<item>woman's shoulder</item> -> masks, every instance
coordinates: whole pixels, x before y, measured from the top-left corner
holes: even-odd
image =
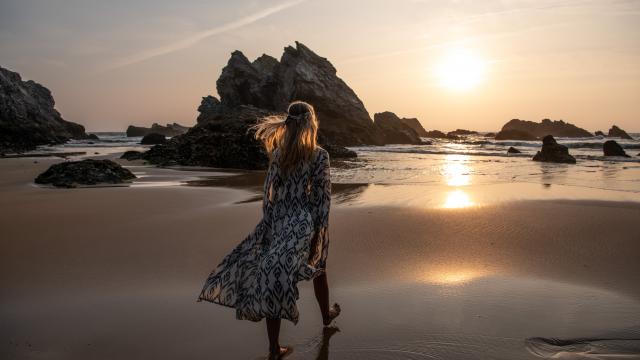
[[[315,149],[316,155],[316,159],[318,160],[325,159],[323,158],[329,159],[329,154],[327,150],[322,147],[318,145],[317,145]]]

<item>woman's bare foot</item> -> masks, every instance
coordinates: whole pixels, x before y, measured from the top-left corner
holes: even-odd
[[[330,308],[327,315],[323,315],[323,322],[324,326],[328,326],[336,317],[340,315],[341,309],[339,305],[340,304],[334,303]]]
[[[271,351],[269,355],[268,360],[279,360],[284,358],[293,352],[291,347],[278,347],[280,348],[276,351]]]

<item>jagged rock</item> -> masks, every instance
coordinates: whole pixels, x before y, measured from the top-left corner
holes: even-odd
[[[165,136],[161,134],[155,133],[149,133],[142,138],[140,144],[147,145],[151,145],[162,144],[166,142],[167,140]]]
[[[130,161],[142,159],[143,157],[143,153],[139,151],[126,151],[121,155],[120,159],[125,159]]]
[[[387,111],[387,112],[378,113],[374,114],[374,126],[378,128],[383,137],[384,144],[419,144],[422,142],[417,132],[403,122],[401,120],[396,114]]]
[[[561,120],[557,121],[553,121],[548,119],[544,119],[539,123],[517,119],[512,119],[503,126],[500,132],[496,135],[496,139],[507,140],[534,140],[530,138],[526,139],[522,138],[523,134],[527,133],[536,138],[541,138],[547,135],[552,135],[558,137],[589,137],[593,136],[590,132],[574,125]],[[520,138],[515,138],[512,136],[520,136]]]
[[[496,138],[494,137],[496,137],[496,133],[492,132],[489,132],[485,134],[484,133],[484,137]]]
[[[509,147],[507,153],[510,154],[514,154],[521,153],[521,151],[514,147]]]
[[[548,135],[543,138],[543,143],[541,151],[538,151],[536,155],[533,158],[534,161],[549,162],[563,163],[567,163],[576,164],[576,159],[570,155],[566,146],[557,143],[555,139],[552,135]]]
[[[597,131],[593,134],[596,136],[604,136],[602,137],[606,136],[603,132],[598,130],[599,131]]]
[[[479,133],[477,131],[473,131],[462,129],[457,129],[454,131],[449,132],[448,131],[447,136],[451,137],[452,136],[460,136],[475,135]]]
[[[83,126],[63,119],[59,112],[55,108],[55,102],[50,91],[45,87],[31,80],[24,82],[18,73],[0,67],[0,150],[10,152],[31,150],[39,145],[56,144],[65,142],[70,139],[85,139],[89,138]]]
[[[633,140],[633,139],[627,132],[615,125],[614,125],[609,129],[607,137],[617,137],[623,139],[629,140]]]
[[[536,136],[528,132],[521,130],[507,129],[509,130],[502,130],[495,135],[495,140],[519,140],[528,141],[537,140]]]
[[[459,136],[446,134],[444,132],[437,130],[429,130],[431,131],[426,131],[426,137],[431,138],[438,139],[442,139],[459,140],[460,138]]]
[[[322,147],[328,152],[331,159],[348,158],[356,158],[358,154],[354,151],[338,145],[326,144],[322,145]]]
[[[378,145],[384,144],[383,137],[375,126],[362,102],[348,85],[336,75],[336,70],[327,59],[319,56],[301,43],[297,42],[295,47],[286,47],[279,62],[274,58],[264,55],[257,59],[252,63],[239,51],[234,51],[216,84],[222,110],[242,105],[250,105],[267,110],[281,112],[286,111],[288,104],[294,100],[309,101],[314,107],[321,125],[319,131],[319,138],[328,143],[345,146],[363,145],[367,144]]]
[[[616,156],[629,157],[631,156],[627,155],[623,148],[617,142],[613,140],[608,140],[603,143],[603,148],[604,156]]]
[[[39,184],[52,184],[53,186],[70,188],[79,185],[94,185],[103,183],[114,184],[123,183],[137,177],[127,169],[116,163],[110,160],[103,160],[85,159],[87,160],[65,162],[52,165],[35,179],[35,182]]]
[[[154,122],[150,128],[143,127],[139,127],[131,125],[126,130],[127,137],[137,137],[144,136],[148,134],[153,133],[161,134],[167,137],[171,137],[179,135],[185,133],[190,128],[181,125],[177,123],[169,124],[165,126],[160,125]]]
[[[417,118],[402,118],[399,120],[411,128],[421,137],[427,137],[427,133],[426,131],[420,122]]]

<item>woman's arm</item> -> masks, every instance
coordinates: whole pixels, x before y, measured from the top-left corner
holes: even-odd
[[[312,175],[312,184],[310,200],[312,217],[314,222],[314,237],[312,241],[310,252],[310,263],[324,267],[328,248],[328,230],[329,216],[331,201],[331,190],[330,161],[328,153],[323,149],[321,149],[314,164]]]

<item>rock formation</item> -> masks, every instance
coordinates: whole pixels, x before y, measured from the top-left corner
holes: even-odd
[[[116,163],[110,160],[103,160],[85,159],[87,160],[65,162],[52,165],[35,179],[35,182],[39,184],[52,184],[53,186],[70,188],[79,185],[94,185],[103,183],[114,184],[123,183],[137,177],[127,169]]]
[[[129,161],[144,159],[143,158],[143,153],[139,151],[135,151],[131,150],[130,151],[126,151],[121,155],[120,159],[130,160]]]
[[[623,148],[617,142],[613,140],[608,140],[603,143],[603,148],[604,156],[616,156],[629,157],[631,156],[627,155]]]
[[[427,137],[427,132],[417,118],[402,118],[399,120],[411,128],[421,137]]]
[[[448,132],[447,135],[451,137],[452,136],[462,136],[475,135],[479,133],[477,131],[473,131],[462,129],[457,129],[454,131]]]
[[[18,73],[0,67],[0,151],[22,151],[31,150],[39,145],[56,144],[65,142],[70,139],[88,139],[90,135],[86,134],[83,126],[63,119],[59,112],[55,108],[55,102],[50,91],[43,86],[31,80],[23,81]]]
[[[376,113],[374,116],[374,125],[382,135],[383,141],[386,144],[418,144],[422,143],[421,139],[417,132],[402,121],[396,114],[386,111],[388,112]]]
[[[162,144],[166,143],[167,140],[165,136],[161,134],[157,133],[149,133],[142,138],[140,144],[145,145],[151,145]]]
[[[429,130],[431,131],[426,131],[426,137],[436,139],[442,139],[459,140],[460,138],[459,136],[446,134],[444,132],[437,130]]]
[[[537,140],[536,136],[526,131],[514,129],[509,129],[503,130],[494,135],[496,140],[519,140],[528,141]]]
[[[536,138],[541,138],[547,135],[552,135],[558,137],[590,137],[594,135],[589,132],[574,125],[561,120],[555,121],[544,119],[539,123],[517,119],[512,119],[503,126],[500,132],[496,135],[496,139],[507,140],[524,140],[524,134],[526,133]],[[519,136],[519,138],[515,138],[512,136]]]
[[[627,132],[615,125],[614,125],[609,129],[607,137],[617,137],[623,139],[629,140],[633,140],[633,139]]]
[[[508,154],[516,154],[521,153],[521,151],[514,147],[509,147],[507,151]]]
[[[148,134],[153,133],[161,134],[167,137],[171,137],[179,135],[187,132],[189,128],[181,125],[177,123],[169,124],[163,126],[155,123],[149,128],[143,127],[139,127],[131,125],[127,128],[126,133],[127,137],[137,137],[144,136]]]
[[[543,143],[541,151],[538,151],[536,155],[533,158],[534,161],[549,162],[563,163],[567,163],[576,164],[576,159],[570,155],[566,146],[557,143],[555,139],[552,135],[548,135],[543,138]]]
[[[603,136],[601,137],[607,136],[601,131],[599,130],[595,132],[594,135],[597,136]]]

